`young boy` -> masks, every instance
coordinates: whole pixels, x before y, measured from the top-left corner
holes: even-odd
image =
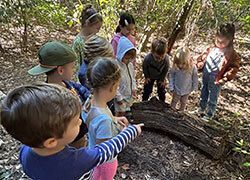
[[[169,69],[169,59],[166,53],[167,42],[166,42],[165,38],[158,38],[153,41],[151,47],[151,52],[144,58],[143,65],[143,73],[145,78],[143,94],[142,99],[143,101],[147,101],[152,91],[155,80],[157,83],[157,92],[160,100],[164,102],[165,100],[165,96],[166,76]]]
[[[67,45],[60,42],[55,41],[51,41],[44,44],[40,49],[38,53],[39,59],[39,64],[28,71],[29,74],[34,75],[38,75],[46,73],[47,77],[46,83],[58,84],[70,90],[77,96],[81,99],[82,105],[83,105],[90,94],[90,92],[87,87],[81,85],[70,80],[74,73],[74,69],[75,63],[77,58],[75,52]],[[87,128],[85,124],[86,123],[82,123],[80,132],[74,142],[74,147],[84,146],[86,137],[84,137],[87,132]],[[84,116],[84,113],[81,114]]]
[[[92,169],[97,166],[113,158],[130,142],[141,133],[141,128],[142,124],[130,126],[118,135],[109,141],[104,142],[92,148],[87,149],[83,148],[78,149],[68,146],[75,138],[79,132],[79,129],[82,122],[79,118],[81,111],[81,105],[78,97],[74,95],[71,91],[58,85],[42,83],[38,84],[22,86],[11,91],[4,100],[0,108],[1,122],[6,131],[16,139],[25,145],[21,146],[20,155],[20,161],[24,171],[30,178],[35,179],[47,180],[62,179],[66,180],[79,179],[90,179],[92,176]]]
[[[136,55],[136,50],[134,46],[129,39],[124,36],[122,36],[118,42],[117,53],[116,57],[118,61],[118,65],[120,66],[121,72],[121,77],[118,91],[114,101],[116,116],[124,116],[126,112],[130,112],[130,106],[132,105],[133,97],[135,94],[136,83],[135,78],[135,73],[133,65],[131,62],[135,57]]]

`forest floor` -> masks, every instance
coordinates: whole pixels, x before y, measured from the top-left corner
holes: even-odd
[[[249,169],[243,167],[241,164],[246,161],[250,162],[250,158],[240,153],[232,151],[221,160],[214,160],[199,150],[170,135],[150,130],[145,130],[140,137],[130,144],[119,156],[119,166],[117,175],[115,179],[119,180],[123,179],[144,180],[163,180],[167,179],[171,180],[178,179],[188,180],[225,179],[250,179],[250,174]],[[219,100],[217,111],[215,118],[229,133],[230,137],[229,141],[234,143],[238,140],[242,139],[246,142],[250,143],[250,92],[250,80],[249,76],[250,68],[250,40],[245,37],[238,35],[245,38],[237,38],[236,50],[241,54],[242,58],[241,67],[236,79],[224,85]],[[45,80],[44,76],[33,77],[27,74],[27,70],[36,64],[38,60],[37,55],[37,51],[42,43],[50,39],[59,39],[71,43],[74,37],[69,31],[49,32],[41,27],[37,27],[37,31],[39,35],[33,35],[30,39],[27,51],[24,54],[19,47],[20,39],[14,38],[6,39],[1,37],[0,41],[6,52],[1,52],[0,63],[0,91],[6,93],[17,86],[28,83]],[[0,179],[27,179],[23,172],[18,160],[18,150],[21,144],[12,138],[0,126]],[[195,39],[191,47],[194,58],[212,43],[212,38],[204,39],[200,37]],[[143,83],[141,60],[145,55],[145,53],[141,53],[138,59],[137,74],[138,93],[137,102],[141,99]],[[191,94],[188,105],[187,111],[195,110],[198,106],[200,91]],[[168,92],[166,101],[170,102],[171,98]],[[178,41],[173,49],[184,42]]]

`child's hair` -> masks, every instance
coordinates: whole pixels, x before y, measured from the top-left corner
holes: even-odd
[[[93,5],[87,5],[82,11],[80,18],[81,25],[84,26],[86,23],[95,24],[99,22],[102,22],[103,20],[102,16],[91,6]]]
[[[120,69],[116,61],[111,59],[105,58],[100,58],[91,62],[88,67],[86,77],[87,75],[87,81],[90,87],[94,89],[98,90],[98,89],[108,85],[111,83],[115,83],[116,82],[120,79],[121,75],[120,73]]]
[[[45,83],[36,83],[38,84],[20,86],[9,92],[7,96],[4,100],[1,105],[0,111],[1,123],[8,133],[18,140],[22,143],[31,147],[39,148],[43,147],[43,142],[49,138],[55,137],[56,138],[62,138],[64,133],[67,129],[68,125],[72,119],[81,112],[81,105],[78,97],[73,94],[67,89],[58,85],[49,84]]]
[[[191,70],[193,65],[193,61],[192,61],[189,49],[186,47],[182,47],[178,48],[176,53],[174,57],[173,64],[173,68],[177,68],[181,70],[186,70],[190,71]]]
[[[220,25],[219,29],[217,31],[216,35],[219,36],[225,37],[230,40],[233,40],[234,39],[235,31],[235,27],[233,23],[226,23],[221,25]]]
[[[92,35],[85,43],[85,55],[88,61],[90,62],[96,58],[99,57],[105,57],[112,58],[114,57],[114,53],[112,45],[104,38],[97,35]]]
[[[151,50],[152,52],[160,55],[165,54],[167,46],[167,40],[165,38],[161,37],[162,38],[157,38],[153,40],[151,47]]]
[[[134,24],[135,26],[135,21],[134,17],[130,14],[126,12],[124,14],[123,12],[120,16],[119,25],[117,27],[115,32],[118,33],[121,31],[120,26],[122,27],[129,26],[127,25]]]

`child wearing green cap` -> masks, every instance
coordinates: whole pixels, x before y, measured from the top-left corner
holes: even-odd
[[[51,41],[44,44],[40,49],[38,53],[39,59],[39,64],[28,71],[29,74],[34,75],[39,75],[44,73],[48,76],[46,82],[49,83],[58,84],[68,89],[81,99],[82,106],[91,93],[88,88],[78,83],[71,81],[71,79],[74,73],[74,67],[76,59],[76,55],[74,51],[67,45],[63,43],[55,41]],[[84,146],[85,142],[85,134],[87,133],[87,129],[86,124],[82,123],[79,134],[74,141],[73,145],[77,147]],[[82,114],[82,120],[84,117],[84,111]]]

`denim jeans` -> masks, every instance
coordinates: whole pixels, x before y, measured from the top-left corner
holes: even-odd
[[[160,100],[164,102],[165,100],[165,96],[166,90],[165,92],[165,87],[163,87],[161,86],[161,82],[158,80],[150,79],[150,80],[145,86],[144,84],[144,89],[142,99],[143,101],[147,101],[149,97],[152,92],[153,86],[155,81],[157,81],[157,92]]]
[[[215,82],[215,76],[205,72],[203,72],[202,82],[202,86],[200,100],[200,107],[202,111],[205,111],[207,108],[207,116],[211,117],[214,115],[217,105],[217,101],[220,93],[221,87],[221,85],[216,85]]]

